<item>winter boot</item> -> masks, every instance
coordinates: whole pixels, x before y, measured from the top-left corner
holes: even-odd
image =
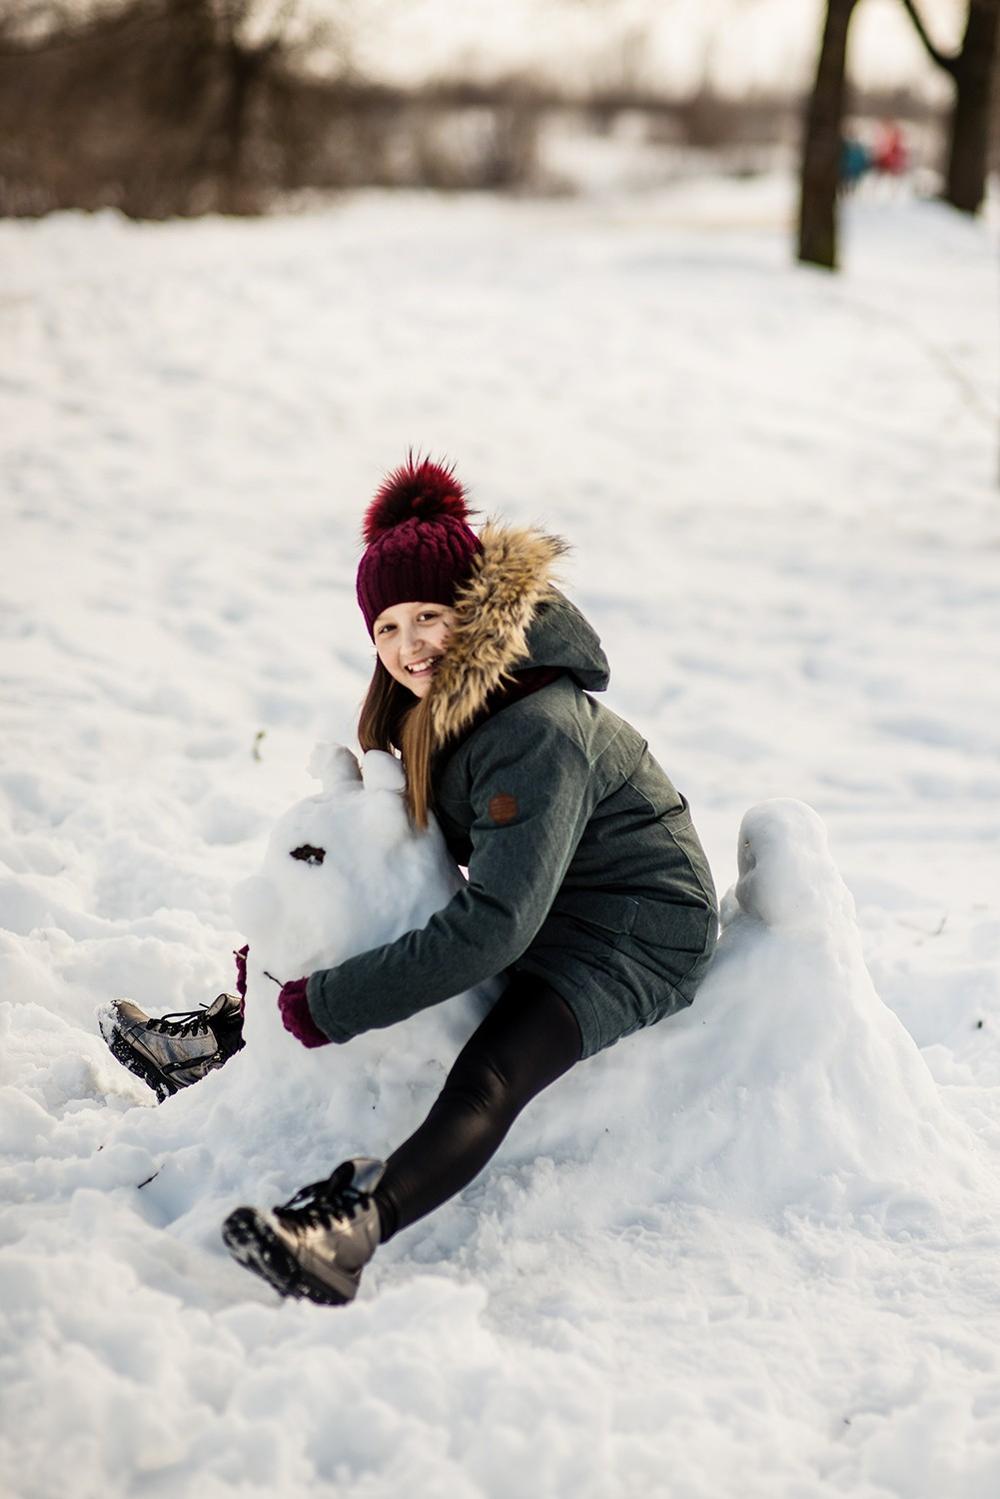
[[[170,1014],[159,1018],[151,1018],[128,1000],[115,1000],[99,1012],[100,1029],[113,1055],[152,1088],[160,1102],[221,1066],[243,1047],[243,1004],[238,996],[222,993],[208,1006],[191,1012]]]
[[[240,1207],[228,1216],[221,1229],[225,1244],[236,1260],[268,1281],[281,1294],[329,1305],[343,1305],[355,1299],[362,1271],[378,1247],[381,1231],[377,1205],[372,1195],[385,1169],[384,1163],[370,1158],[356,1158],[340,1164],[328,1179],[302,1188],[286,1203],[267,1214],[250,1207]]]

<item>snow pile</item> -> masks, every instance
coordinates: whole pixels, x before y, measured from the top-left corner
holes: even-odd
[[[561,1081],[559,1107],[530,1109],[497,1159],[531,1164],[541,1156],[577,1161],[574,1215],[600,1191],[606,1211],[631,1199],[685,1201],[768,1222],[794,1207],[847,1223],[854,1217],[895,1232],[939,1229],[943,1206],[990,1183],[990,1169],[973,1134],[948,1111],[914,1041],[878,997],[865,965],[852,899],[831,857],[823,821],[802,802],[778,798],[751,808],[740,825],[739,879],[723,900],[723,928],[716,956],[693,1008],[645,1036],[592,1059]],[[154,1174],[143,1203],[177,1234],[217,1253],[218,1223],[237,1199],[270,1203],[354,1154],[384,1155],[422,1119],[460,1046],[488,1005],[488,994],[461,996],[388,1031],[373,1031],[342,1047],[305,1050],[280,1026],[274,979],[307,974],[425,923],[461,882],[436,827],[418,836],[407,825],[399,763],[376,751],[364,756],[363,774],[349,749],[320,745],[310,765],[325,789],[295,806],[275,827],[262,870],[237,890],[237,910],[251,946],[245,1049],[220,1071],[156,1109],[127,1113],[106,1148],[105,1173],[119,1158],[134,1175],[139,1147]],[[629,1137],[627,1164],[607,1121],[616,1120]]]
[[[523,1161],[540,1152],[586,1161],[596,1157],[617,1180],[615,1199],[683,1200],[773,1222],[791,1208],[850,1223],[854,1217],[894,1232],[940,1229],[942,1207],[965,1195],[997,1188],[995,1171],[972,1132],[949,1111],[913,1039],[876,993],[864,959],[852,898],[832,859],[824,826],[812,807],[779,797],[750,808],[741,822],[738,844],[739,880],[722,900],[722,931],[713,961],[692,1008],[643,1036],[640,1051],[628,1042],[584,1065],[561,1082],[564,1097],[557,1115],[532,1114],[520,1123],[514,1147]],[[608,1138],[609,1119],[628,1135],[626,1162],[619,1131]]]
[[[738,844],[739,881],[723,900],[719,949],[694,1008],[673,1028],[669,1074],[675,1111],[669,1135],[674,1171],[698,1181],[698,1195],[706,1202],[728,1201],[763,1214],[802,1202],[830,1212],[858,1211],[935,1217],[939,1202],[983,1182],[978,1147],[970,1131],[952,1118],[912,1038],[879,998],[865,964],[852,898],[830,855],[825,827],[813,809],[793,799],[774,799],[751,808],[741,822]]]

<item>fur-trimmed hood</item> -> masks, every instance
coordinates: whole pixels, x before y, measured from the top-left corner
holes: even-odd
[[[463,731],[484,708],[490,695],[516,672],[532,668],[560,668],[568,672],[588,691],[604,691],[609,681],[608,663],[598,637],[581,613],[554,586],[553,577],[558,560],[569,548],[561,539],[533,529],[509,527],[490,521],[480,535],[482,547],[471,576],[455,599],[456,622],[427,698],[435,742],[439,747]]]

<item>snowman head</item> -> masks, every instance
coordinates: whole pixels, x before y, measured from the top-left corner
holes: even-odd
[[[854,925],[854,903],[829,851],[825,826],[816,812],[804,802],[790,798],[774,798],[751,807],[743,817],[739,835],[738,858],[739,875],[734,894],[740,910],[773,928],[829,929],[845,921]]]
[[[320,792],[297,803],[275,824],[260,873],[240,885],[234,895],[234,916],[251,945],[251,965],[284,981],[335,965],[355,954],[389,942],[406,931],[425,925],[431,914],[447,902],[462,882],[435,823],[423,833],[413,828],[404,801],[405,777],[399,760],[384,751],[370,750],[359,760],[344,746],[319,744],[310,759],[309,772],[322,783]]]

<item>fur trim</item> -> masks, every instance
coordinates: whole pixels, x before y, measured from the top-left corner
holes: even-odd
[[[457,617],[445,655],[435,675],[427,699],[436,748],[464,730],[486,703],[489,696],[527,655],[526,635],[539,605],[553,595],[553,566],[570,549],[562,539],[533,529],[508,527],[489,521],[480,534],[482,550],[475,561],[471,577],[459,592],[454,606]]]

